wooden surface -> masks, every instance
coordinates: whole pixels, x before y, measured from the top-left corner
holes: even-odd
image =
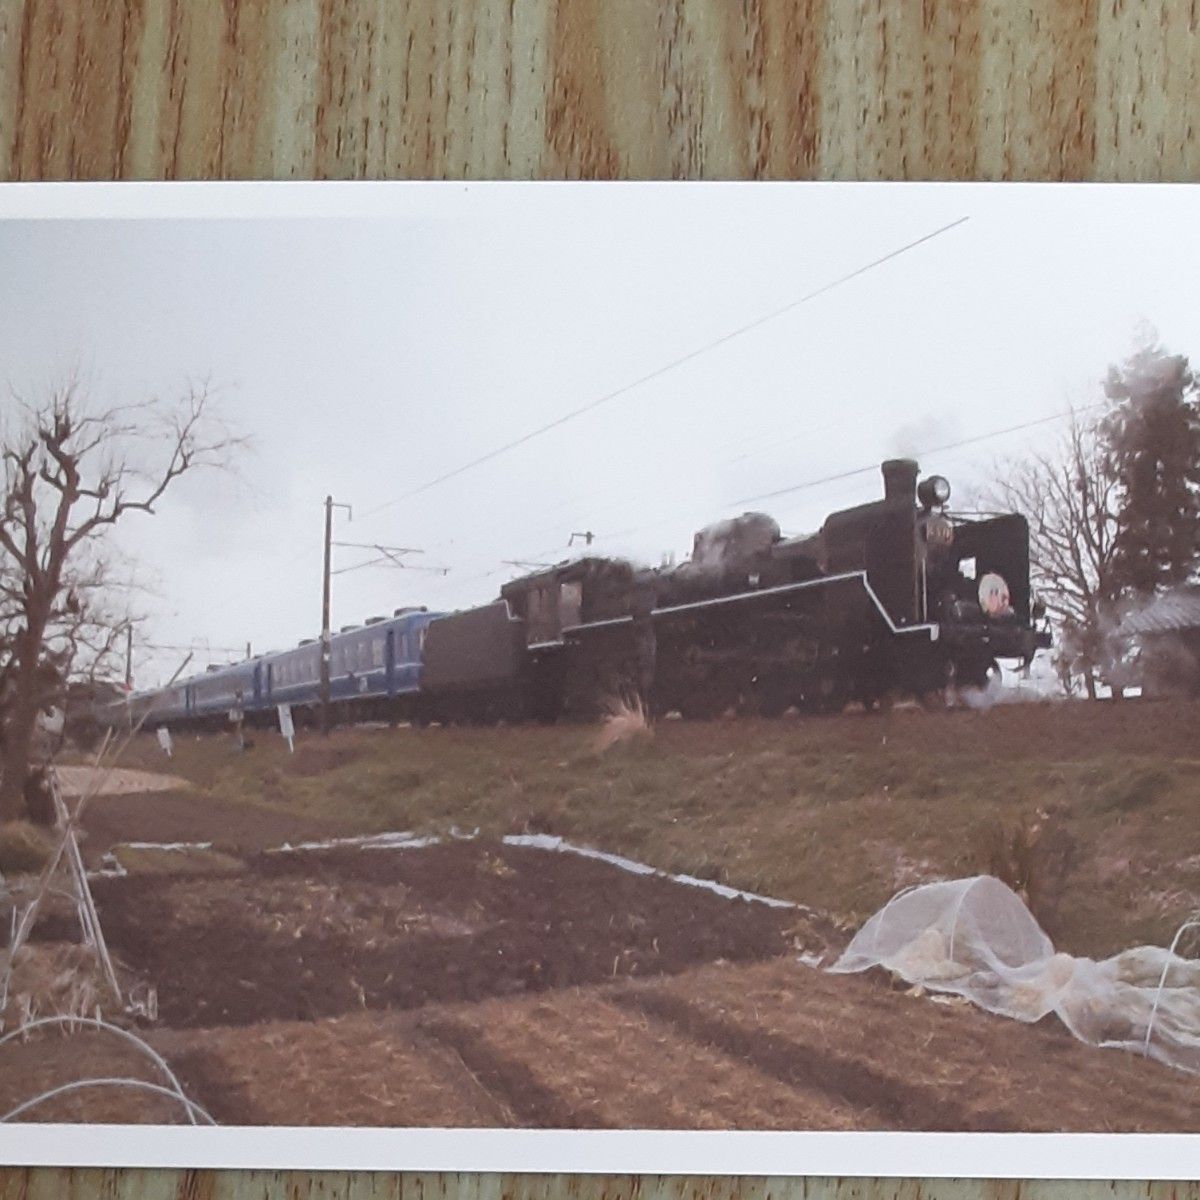
[[[1200,143],[1194,135],[1200,87],[1200,17],[1194,0],[463,0],[0,0],[0,177],[21,179],[108,178],[964,178],[1192,180],[1200,169]]]
[[[1096,1200],[1189,1200],[1200,1190],[1189,1184],[1102,1183],[1096,1184],[1063,1181],[983,1183],[959,1180],[859,1180],[661,1176],[509,1175],[407,1175],[249,1171],[241,1172],[65,1170],[0,1173],[0,1200],[274,1200],[275,1196],[289,1200],[626,1200],[828,1200]]]
[[[959,0],[420,0],[0,0],[0,179],[346,178],[704,178],[1193,180],[1200,169],[1196,122],[1200,83],[1200,4],[1195,0],[1041,0],[1037,3]],[[140,1198],[309,1197],[651,1197],[964,1200],[1062,1200],[1200,1195],[1189,1185],[586,1177],[66,1171],[0,1170],[0,1200],[104,1196]]]

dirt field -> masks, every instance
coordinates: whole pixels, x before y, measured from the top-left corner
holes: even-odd
[[[222,1122],[244,1124],[499,1125],[580,1128],[1051,1130],[1196,1130],[1200,1082],[1129,1054],[1085,1048],[1052,1021],[1033,1028],[897,991],[884,976],[834,977],[798,962],[798,953],[833,952],[843,935],[822,920],[566,854],[473,840],[411,849],[353,849],[258,855],[225,876],[147,875],[98,879],[94,889],[111,947],[125,969],[158,986],[159,1022],[146,1035],[177,1071],[191,1096]],[[0,1108],[81,1072],[155,1078],[149,1066],[105,1036],[86,1034],[17,1046],[0,1073]],[[164,1120],[164,1101],[120,1093],[62,1098],[36,1115],[42,1120]]]
[[[174,1027],[247,1024],[276,1019],[309,1020],[367,1009],[411,1009],[425,1004],[517,994],[607,979],[675,972],[700,961],[756,959],[784,953],[803,920],[790,910],[728,901],[703,890],[636,875],[576,856],[470,841],[412,850],[350,850],[262,855],[239,874],[202,878],[146,876],[96,880],[95,894],[110,946],[122,959],[157,981],[161,1020]]]
[[[157,989],[160,1020],[144,1031],[218,1121],[246,1123],[809,1129],[1198,1130],[1200,1081],[1130,1054],[1081,1046],[1053,1018],[1031,1027],[905,992],[883,975],[829,976],[798,961],[800,954],[833,956],[865,914],[906,883],[989,869],[1011,873],[1065,950],[1109,952],[1168,932],[1200,898],[1200,832],[1193,821],[1200,706],[1056,706],[819,722],[662,723],[652,739],[598,753],[589,729],[359,730],[300,745],[294,758],[260,732],[254,751],[238,756],[224,739],[179,739],[173,763],[191,789],[98,797],[86,819],[85,856],[96,865],[112,851],[132,874],[95,879],[95,895],[110,945],[127,975]],[[87,1072],[153,1078],[151,1069],[102,1036],[83,1034],[0,1051],[0,1113],[47,1083]],[[501,843],[500,835],[539,830],[806,905],[777,909],[570,854]],[[164,1120],[152,1097],[90,1094],[63,1098],[32,1115],[39,1119]],[[386,828],[440,836],[426,847],[265,852],[278,845]],[[72,913],[55,905],[39,936],[70,936]],[[208,843],[187,849],[129,849],[128,842]],[[137,746],[133,766],[157,766],[151,743]]]

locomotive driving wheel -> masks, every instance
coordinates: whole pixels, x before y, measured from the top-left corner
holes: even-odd
[[[955,662],[948,658],[941,667],[919,677],[914,682],[913,695],[925,712],[942,712],[954,706],[957,702],[961,692],[961,683]]]
[[[973,664],[967,669],[959,669],[955,678],[954,697],[955,703],[961,706],[971,706],[973,696],[977,704],[980,699],[996,695],[1003,686],[1003,676],[999,664],[994,658],[985,662]]]

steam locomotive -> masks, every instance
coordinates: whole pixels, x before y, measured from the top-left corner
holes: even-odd
[[[731,710],[772,716],[789,709],[832,714],[857,701],[869,709],[902,697],[941,698],[953,690],[985,687],[1003,659],[1026,663],[1051,641],[1029,587],[1028,524],[1020,514],[971,517],[949,511],[950,485],[941,475],[920,479],[917,462],[900,458],[882,463],[883,498],[831,514],[816,534],[785,539],[772,517],[751,512],[697,532],[688,561],[655,569],[596,555],[568,561],[507,583],[493,603],[448,614],[399,609],[393,618],[344,629],[331,642],[331,694],[339,720],[378,718],[441,722],[594,717],[617,698],[638,699],[653,713],[705,718]],[[271,720],[275,704],[290,703],[301,717],[319,706],[320,645],[308,642],[293,650],[218,669],[162,692],[143,693],[108,711],[110,722],[150,717],[155,724],[214,721],[236,706],[250,719]]]

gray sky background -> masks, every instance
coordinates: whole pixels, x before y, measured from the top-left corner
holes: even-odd
[[[481,185],[374,189],[370,217],[0,221],[0,383],[32,399],[74,372],[99,401],[181,393],[190,379],[211,379],[226,417],[253,441],[230,474],[198,474],[181,481],[154,518],[130,517],[119,541],[154,586],[148,635],[160,642],[283,648],[319,627],[322,500],[327,491],[355,508],[353,522],[337,514],[337,537],[424,548],[411,564],[451,568],[447,576],[376,567],[334,578],[334,626],[418,602],[446,609],[488,600],[515,571],[501,560],[559,560],[573,531],[595,531],[594,551],[649,559],[686,554],[695,528],[743,509],[742,499],[908,452],[951,480],[960,496],[995,472],[997,461],[1057,432],[1053,425],[934,455],[921,451],[1095,401],[1106,366],[1128,353],[1138,322],[1151,322],[1169,349],[1200,354],[1196,193],[1186,188],[815,185]],[[402,503],[378,506],[964,215],[965,224],[509,453]],[[871,473],[761,503],[791,533],[815,529],[829,511],[878,496],[879,476]],[[138,651],[137,685],[168,676],[180,656]],[[338,549],[334,566],[344,569],[373,555]]]

